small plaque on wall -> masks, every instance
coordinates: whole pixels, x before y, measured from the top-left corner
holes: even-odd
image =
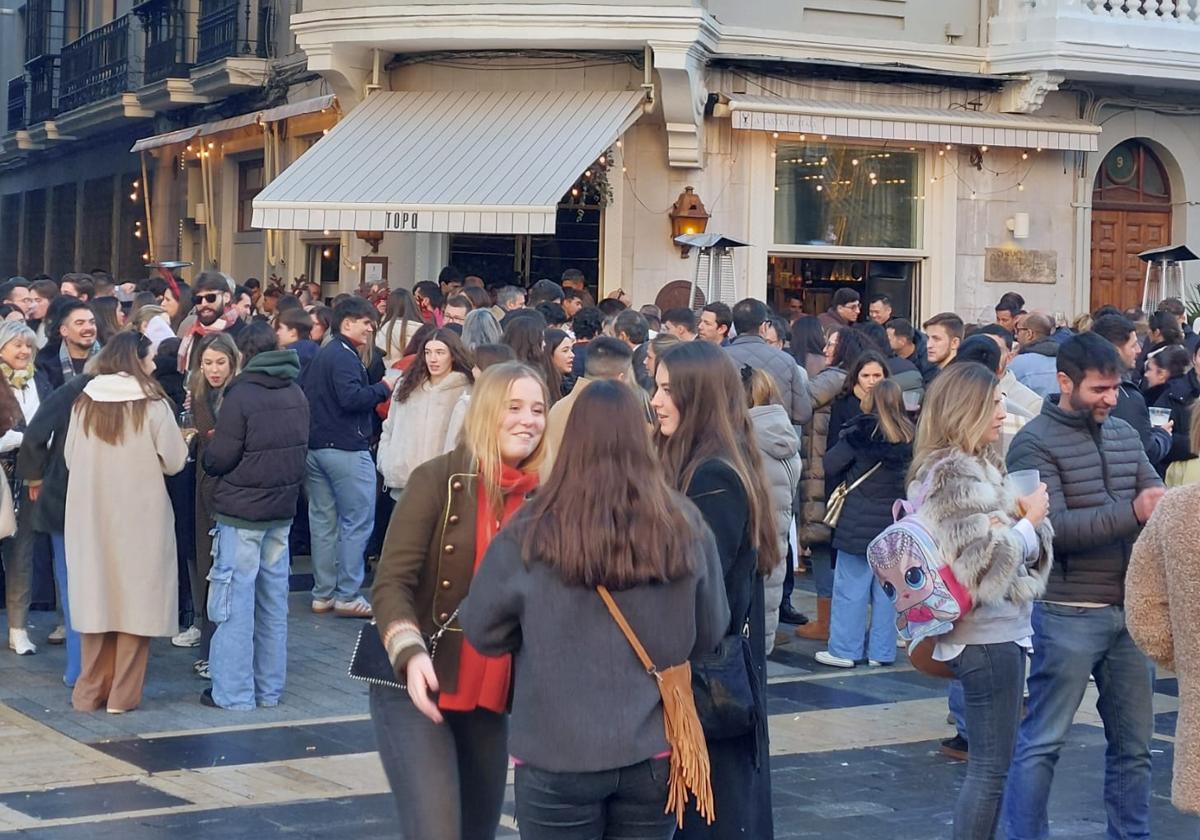
[[[1005,284],[1054,284],[1057,280],[1057,251],[1049,250],[1032,250],[1009,248],[986,248],[985,253],[985,282]]]
[[[363,256],[361,260],[361,275],[363,283],[369,285],[386,285],[388,277],[388,258],[384,256]]]

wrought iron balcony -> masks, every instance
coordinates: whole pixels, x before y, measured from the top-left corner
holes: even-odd
[[[273,54],[273,45],[271,37],[274,21],[274,14],[269,4],[255,5],[254,0],[200,0],[200,14],[198,24],[198,43],[196,63],[202,65],[224,58],[240,56],[266,58]]]
[[[25,76],[22,75],[8,81],[7,86],[7,110],[6,131],[10,132],[26,128],[26,95],[27,89]]]
[[[58,106],[61,113],[134,89],[141,84],[142,71],[139,28],[131,14],[127,14],[86,34],[63,48],[60,92]]]
[[[57,112],[59,72],[59,55],[44,55],[26,64],[29,77],[29,108],[27,121],[30,125],[52,119]]]
[[[148,0],[135,7],[134,12],[141,22],[145,33],[145,59],[143,83],[149,84],[169,78],[187,78],[189,69],[195,63],[196,41],[196,17],[193,4],[186,0]]]

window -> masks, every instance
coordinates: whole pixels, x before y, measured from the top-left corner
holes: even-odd
[[[252,225],[253,208],[251,203],[264,186],[263,181],[264,169],[262,159],[247,161],[238,162],[238,232],[242,233],[255,231]]]
[[[921,248],[922,191],[920,177],[920,153],[875,147],[856,147],[836,144],[780,142],[776,150],[775,211],[775,243],[792,245],[888,248]]]
[[[772,255],[768,261],[768,299],[779,312],[787,312],[787,297],[799,292],[805,314],[817,315],[827,310],[838,288],[848,287],[858,292],[864,301],[862,317],[866,318],[867,303],[874,294],[887,294],[891,301],[894,317],[912,318],[916,308],[920,264],[915,260],[859,259],[826,259]]]

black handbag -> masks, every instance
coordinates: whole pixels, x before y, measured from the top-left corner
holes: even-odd
[[[370,684],[405,690],[407,686],[396,675],[379,633],[376,621],[373,619],[360,629],[350,661],[348,669],[348,677]],[[431,660],[435,658],[439,640],[456,618],[460,610],[456,609],[447,622],[431,637],[425,637],[426,647]]]
[[[752,663],[750,641],[744,633],[725,636],[714,653],[692,660],[692,681],[696,707],[706,737],[713,740],[743,736],[754,730],[760,722],[758,708],[759,689]]]

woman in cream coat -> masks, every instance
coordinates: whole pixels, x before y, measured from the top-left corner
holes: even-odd
[[[68,594],[72,623],[81,636],[82,669],[71,696],[75,710],[90,711],[105,707],[111,713],[130,711],[140,703],[151,636],[172,636],[178,629],[178,579],[173,512],[162,476],[178,473],[186,463],[187,449],[169,402],[150,374],[154,368],[149,339],[135,332],[123,332],[114,337],[93,361],[94,377],[75,404],[63,455],[70,473],[65,507],[65,541],[68,570]]]

